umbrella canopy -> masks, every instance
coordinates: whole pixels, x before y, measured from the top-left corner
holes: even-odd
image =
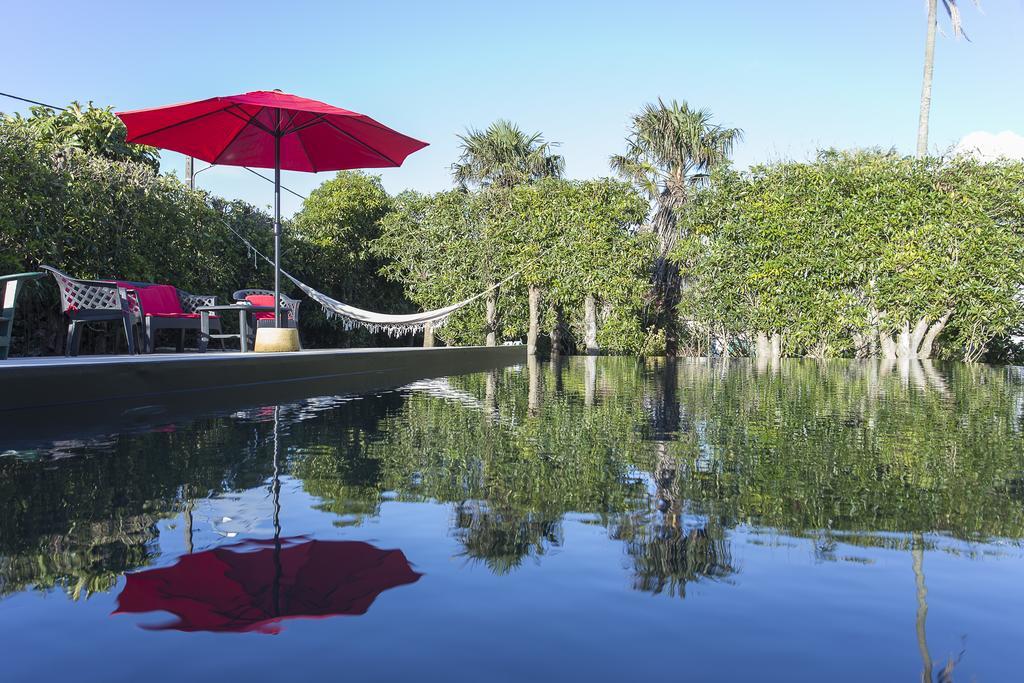
[[[408,155],[425,147],[426,143],[397,132],[365,115],[276,90],[260,91],[133,111],[116,113],[127,127],[127,141],[175,151],[215,164],[271,168],[275,170],[274,218],[275,238],[275,324],[280,327],[280,173],[281,169],[311,172],[400,166]]]
[[[400,166],[408,155],[425,147],[426,143],[399,133],[365,115],[280,91],[256,91],[242,94],[118,113],[128,130],[127,141],[171,150],[195,157],[212,164],[276,168],[276,141],[280,141],[280,169],[309,172]]]
[[[337,615],[360,615],[365,613],[378,595],[385,590],[417,581],[421,575],[413,570],[401,550],[382,550],[364,542],[286,539],[250,542],[182,556],[174,566],[128,574],[114,614],[166,611],[178,617],[173,622],[144,628],[159,630],[278,633],[280,620],[290,618],[320,618]]]

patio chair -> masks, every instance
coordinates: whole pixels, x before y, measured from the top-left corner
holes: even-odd
[[[0,276],[0,361],[8,358],[12,335],[18,293],[23,282],[46,276],[44,273],[32,272]]]
[[[129,297],[134,298],[134,292],[116,282],[75,279],[55,268],[45,265],[41,267],[55,278],[59,287],[62,312],[68,319],[68,328],[65,355],[71,356],[78,355],[81,335],[81,326],[87,323],[105,321],[120,321],[124,326],[129,354],[136,354],[134,327],[133,304]]]
[[[135,293],[132,302],[132,310],[136,320],[142,326],[144,351],[151,354],[155,348],[155,336],[159,330],[169,329],[181,331],[176,346],[178,352],[183,351],[185,332],[189,330],[199,331],[201,327],[201,315],[196,311],[199,307],[216,305],[217,297],[212,295],[194,295],[179,289],[172,285],[138,282],[118,281],[117,284]],[[221,333],[221,319],[214,314],[209,319],[211,333]]]
[[[234,301],[247,301],[253,305],[264,306],[273,306],[274,300],[274,291],[262,289],[244,289],[234,292],[233,297]],[[282,314],[285,319],[284,326],[290,328],[297,328],[301,301],[281,294],[280,303]],[[250,315],[250,336],[254,338],[258,327],[274,327],[274,312],[255,312]]]

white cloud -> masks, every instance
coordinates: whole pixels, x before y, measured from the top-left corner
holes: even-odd
[[[1024,160],[1024,137],[1011,131],[1005,131],[995,134],[983,131],[975,131],[964,136],[956,146],[954,152],[960,154],[967,154],[984,161],[989,161],[1004,158],[1018,160]]]

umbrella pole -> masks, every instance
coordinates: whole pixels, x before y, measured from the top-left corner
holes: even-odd
[[[275,142],[274,207],[274,319],[276,328],[281,328],[280,293],[280,283],[281,265],[280,261],[281,243],[280,202],[280,191],[281,159],[280,155],[281,139],[280,125],[281,113],[279,108],[276,113]]]
[[[282,568],[280,556],[281,550],[280,495],[279,462],[279,433],[280,405],[274,407],[273,442],[273,480],[272,487],[273,495],[274,555],[275,572],[272,587],[272,595],[274,616],[280,616],[280,587],[282,572]]]

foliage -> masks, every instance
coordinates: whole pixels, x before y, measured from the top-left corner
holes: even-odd
[[[949,321],[938,341],[943,356],[973,359],[996,338],[1012,334],[1024,319],[1018,293],[1024,281],[1024,164],[1012,162],[982,163],[963,157],[912,159],[877,151],[827,152],[810,163],[787,162],[756,167],[745,173],[722,170],[685,215],[689,233],[672,253],[691,285],[685,293],[681,313],[722,335],[749,336],[758,332],[783,332],[787,353],[820,357],[876,354],[879,334],[890,334],[921,319],[933,322],[950,312]]]
[[[24,118],[17,114],[5,118],[8,124],[25,127],[42,143],[58,147],[76,149],[95,154],[114,160],[139,162],[147,166],[154,172],[159,172],[159,153],[157,149],[149,146],[126,143],[127,129],[110,107],[100,108],[89,102],[84,108],[79,102],[73,102],[60,112],[44,106],[33,106],[29,117]]]

